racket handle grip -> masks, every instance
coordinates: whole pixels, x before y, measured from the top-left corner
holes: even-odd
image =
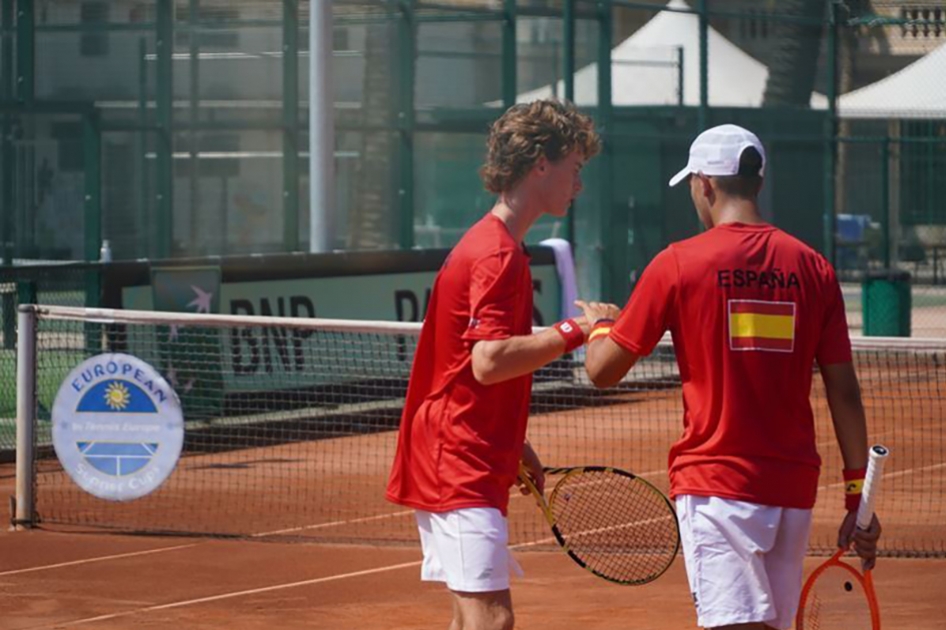
[[[874,506],[879,490],[883,469],[886,459],[889,455],[889,450],[881,445],[875,445],[870,448],[869,459],[862,492],[861,502],[857,512],[856,523],[858,528],[865,530],[869,528],[874,514]]]

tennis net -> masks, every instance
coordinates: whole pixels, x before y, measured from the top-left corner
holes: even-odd
[[[35,400],[21,400],[21,416],[29,416],[29,458],[19,457],[24,482],[18,485],[19,520],[41,525],[200,535],[315,539],[325,542],[417,543],[412,511],[385,502],[384,489],[394,452],[397,429],[419,325],[378,322],[182,314],[41,306],[21,308],[20,350],[27,380],[17,383],[20,393]],[[104,501],[81,489],[64,470],[51,445],[51,410],[59,386],[81,361],[103,352],[125,352],[150,364],[173,386],[181,400],[185,421],[181,457],[163,484],[150,494],[131,501]],[[885,444],[892,452],[877,510],[884,524],[884,552],[893,555],[946,555],[946,425],[946,340],[936,340],[855,338],[855,356],[873,441]],[[547,466],[612,465],[635,472],[667,491],[667,449],[680,435],[682,410],[680,383],[671,343],[662,343],[615,388],[597,391],[587,380],[578,356],[565,357],[536,373],[528,435]],[[811,544],[813,552],[831,552],[842,515],[842,468],[820,379],[815,378],[812,399],[824,464]],[[526,548],[552,545],[545,522],[531,500],[514,492],[510,505],[510,543]]]

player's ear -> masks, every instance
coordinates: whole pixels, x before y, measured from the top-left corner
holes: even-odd
[[[713,199],[715,196],[715,186],[713,181],[710,177],[700,174],[699,177],[703,195],[705,197],[708,199]]]
[[[690,175],[691,188],[694,195],[701,197],[708,197],[710,194],[712,189],[708,178],[701,173],[694,173]]]

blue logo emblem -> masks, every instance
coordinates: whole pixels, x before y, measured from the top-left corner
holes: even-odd
[[[157,408],[150,398],[139,386],[130,381],[109,379],[95,385],[82,395],[75,411],[82,412],[113,413],[157,413]]]
[[[175,467],[183,445],[183,420],[179,399],[164,379],[149,365],[133,356],[121,354],[104,354],[88,359],[73,370],[60,387],[52,412],[54,448],[65,470],[81,488],[100,498],[118,501],[133,500],[154,491],[165,481]]]
[[[117,476],[129,475],[140,470],[147,464],[158,449],[159,444],[92,442],[77,442],[78,449],[84,455],[85,461],[99,471],[108,475]]]

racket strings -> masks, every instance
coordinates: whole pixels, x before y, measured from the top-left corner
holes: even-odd
[[[663,573],[672,561],[678,548],[679,535],[675,515],[664,497],[646,482],[623,474],[602,470],[569,475],[558,484],[550,506],[558,529],[570,551],[584,562],[589,569],[609,579],[629,583],[648,582]]]
[[[828,566],[813,583],[803,603],[802,617],[804,621],[804,630],[869,630],[873,627],[868,599],[862,584],[849,570],[835,566]]]

